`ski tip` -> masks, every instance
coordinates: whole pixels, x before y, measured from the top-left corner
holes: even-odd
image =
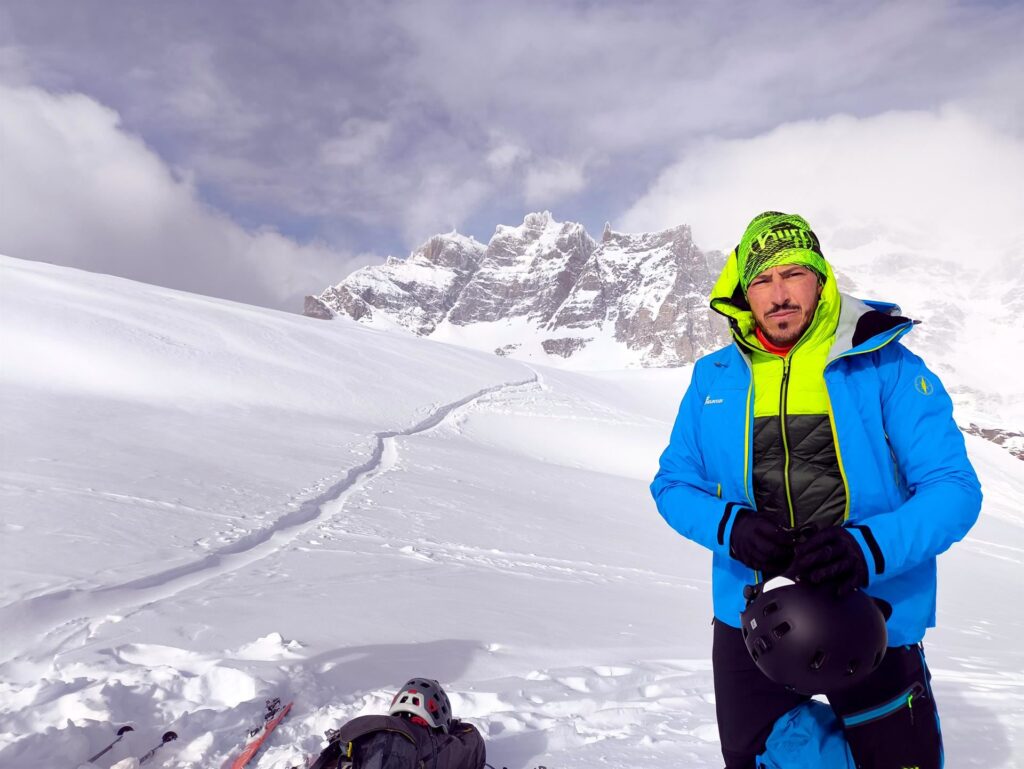
[[[134,731],[134,728],[130,725],[124,725],[117,730],[116,734],[118,737],[122,736],[126,733]]]
[[[168,731],[161,737],[163,744],[177,739],[178,735],[173,731]]]

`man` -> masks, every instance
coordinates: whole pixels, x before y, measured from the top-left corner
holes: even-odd
[[[893,606],[887,625],[889,648],[879,668],[854,689],[825,694],[839,717],[858,767],[939,767],[942,762],[941,733],[921,644],[926,628],[935,625],[936,556],[965,535],[979,514],[982,493],[952,414],[952,404],[937,377],[897,340],[913,327],[895,305],[862,301],[840,294],[817,237],[800,216],[766,211],[751,222],[713,289],[710,306],[730,320],[733,344],[698,360],[651,489],[660,513],[676,531],[712,550],[714,618],[713,665],[720,740],[728,769],[751,769],[777,719],[807,699],[767,679],[749,658],[739,631],[744,586],[783,573],[816,583],[831,582],[839,593],[859,588]]]

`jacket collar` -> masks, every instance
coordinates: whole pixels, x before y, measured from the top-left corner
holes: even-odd
[[[828,356],[829,361],[843,356],[873,351],[906,334],[919,322],[900,315],[900,307],[896,304],[867,300],[861,300],[844,294],[840,296],[842,304],[834,341]]]

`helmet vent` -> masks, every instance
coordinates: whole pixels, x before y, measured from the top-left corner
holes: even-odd
[[[777,611],[779,607],[777,602],[772,601],[763,608],[763,613],[765,617]]]
[[[444,690],[438,682],[432,679],[414,678],[406,682],[396,695],[388,714],[408,717],[415,716],[423,719],[430,727],[447,733],[452,723],[450,702]]]
[[[877,668],[880,663],[885,652],[885,649],[880,649],[876,654],[872,665],[872,669]]]
[[[776,638],[781,638],[787,633],[791,630],[791,626],[789,622],[784,621],[778,625],[773,628],[773,633]]]
[[[820,670],[824,664],[826,657],[825,651],[818,649],[809,663],[812,670]]]

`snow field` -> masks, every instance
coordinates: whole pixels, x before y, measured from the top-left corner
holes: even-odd
[[[8,258],[0,262],[0,396],[5,422],[0,480],[3,569],[0,604],[0,768],[73,765],[107,744],[124,722],[137,728],[96,764],[103,769],[152,747],[169,727],[180,739],[162,749],[153,765],[180,768],[219,766],[233,753],[271,695],[296,703],[255,763],[261,769],[283,769],[320,750],[323,732],[358,714],[384,712],[396,687],[413,674],[435,676],[450,690],[455,713],[482,729],[495,767],[720,767],[710,668],[710,558],[674,533],[658,517],[646,490],[689,372],[629,371],[586,375],[547,369],[343,322],[326,323]],[[971,435],[967,443],[987,491],[983,517],[968,539],[940,559],[939,625],[926,640],[951,766],[1021,767],[1024,732],[1024,616],[1012,596],[1021,576],[1024,477],[1018,459]],[[79,367],[65,372],[61,353],[72,344]]]

